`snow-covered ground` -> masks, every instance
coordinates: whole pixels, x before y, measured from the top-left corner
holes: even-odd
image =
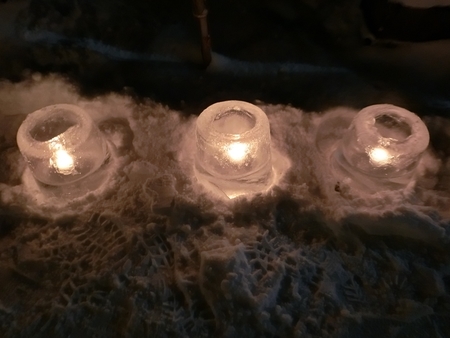
[[[23,71],[19,82],[0,81],[0,328],[5,337],[147,336],[152,337],[185,336],[265,337],[278,336],[316,337],[450,337],[450,257],[448,250],[450,231],[450,120],[445,116],[450,100],[443,86],[448,65],[438,66],[435,53],[427,62],[423,56],[428,47],[447,53],[448,41],[425,44],[402,44],[391,50],[375,44],[366,48],[336,49],[335,54],[322,56],[318,62],[310,62],[310,54],[298,59],[257,61],[216,52],[208,70],[193,69],[192,45],[166,53],[170,59],[144,59],[164,55],[161,50],[131,51],[99,41],[34,30],[22,36],[18,47],[32,52],[40,71],[43,62],[78,65],[83,77],[46,75],[31,69]],[[192,158],[196,116],[210,103],[229,98],[250,100],[265,110],[270,122],[273,147],[290,161],[290,167],[268,193],[228,200],[211,195],[194,177]],[[394,103],[419,113],[429,129],[432,140],[419,168],[421,179],[402,190],[367,193],[334,176],[330,163],[331,151],[360,108],[375,103]],[[112,159],[103,169],[101,186],[84,194],[39,187],[31,176],[15,142],[16,131],[26,115],[48,104],[75,103],[89,112],[109,142]],[[119,84],[129,81],[133,90],[110,91],[105,83],[112,78]],[[87,71],[105,78],[92,78],[101,88],[100,94],[88,89]],[[418,82],[395,77],[410,70]],[[406,64],[402,55],[416,61],[417,69]],[[152,85],[144,95],[138,85]],[[93,65],[108,66],[99,72]],[[83,63],[80,52],[90,60]],[[135,72],[126,76],[122,73],[131,69]],[[138,62],[131,67],[122,63]],[[66,59],[60,54],[67,48]]]

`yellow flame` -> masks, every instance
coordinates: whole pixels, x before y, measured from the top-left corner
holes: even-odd
[[[51,143],[51,147],[53,151],[53,155],[50,160],[50,163],[58,173],[65,175],[73,174],[75,171],[75,162],[73,157],[66,150],[61,143]]]
[[[249,151],[249,149],[248,144],[239,142],[234,142],[227,146],[226,151],[228,156],[232,161],[237,163],[242,162],[245,158]]]
[[[374,148],[369,151],[369,155],[371,162],[375,165],[381,166],[382,165],[388,164],[391,162],[391,158],[390,154],[386,149],[379,147],[375,148]]]

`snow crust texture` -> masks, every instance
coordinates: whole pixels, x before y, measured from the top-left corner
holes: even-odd
[[[193,138],[196,115],[188,117],[152,101],[137,103],[128,97],[113,95],[88,99],[80,97],[72,87],[59,79],[34,77],[25,83],[13,84],[6,82],[0,84],[1,145],[0,152],[0,331],[4,337],[235,337],[423,337],[425,332],[431,337],[450,337],[450,257],[448,252],[449,236],[450,166],[447,146],[450,135],[450,123],[447,119],[430,116],[424,118],[431,134],[431,145],[419,168],[422,178],[401,191],[385,191],[369,194],[333,177],[329,162],[333,146],[356,113],[354,109],[339,107],[331,111],[307,114],[297,108],[257,103],[267,114],[270,121],[273,146],[291,160],[291,168],[268,193],[228,200],[209,195],[193,176]],[[81,196],[71,196],[70,192],[57,196],[31,189],[26,167],[15,143],[15,133],[26,114],[53,103],[68,103],[80,105],[91,114],[113,150],[107,179],[100,187]]]

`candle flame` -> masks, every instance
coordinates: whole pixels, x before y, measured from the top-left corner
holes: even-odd
[[[385,149],[380,147],[376,147],[378,148],[374,148],[369,151],[369,156],[372,163],[373,164],[377,166],[380,166],[388,164],[391,162],[391,156],[389,152]]]
[[[234,142],[227,146],[226,151],[229,158],[234,162],[238,163],[243,161],[248,153],[249,149],[248,144],[239,142]]]
[[[74,159],[60,143],[51,143],[51,147],[53,151],[53,155],[50,160],[50,165],[53,166],[56,171],[57,172],[64,175],[67,175],[75,173],[75,164]]]

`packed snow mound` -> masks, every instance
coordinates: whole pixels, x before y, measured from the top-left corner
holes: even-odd
[[[432,143],[421,164],[422,180],[402,190],[368,194],[334,178],[330,165],[330,151],[357,111],[342,106],[326,112],[304,113],[300,108],[256,102],[266,113],[270,121],[273,147],[289,159],[291,167],[268,193],[228,200],[213,196],[197,182],[193,173],[193,141],[196,116],[187,116],[150,100],[138,103],[129,97],[112,94],[92,99],[81,98],[72,86],[55,77],[43,78],[37,75],[26,83],[0,83],[0,114],[2,130],[0,202],[2,207],[0,229],[0,281],[0,326],[6,337],[99,335],[104,336],[122,335],[164,337],[173,335],[207,337],[215,332],[222,336],[275,336],[372,337],[387,336],[395,330],[398,338],[430,329],[442,336],[450,335],[448,326],[450,258],[445,248],[449,240],[450,166],[447,146],[450,135],[450,120],[438,117],[423,117],[432,134]],[[109,142],[114,155],[107,169],[107,178],[100,187],[75,198],[68,192],[55,196],[31,186],[32,179],[15,143],[15,132],[27,113],[54,103],[75,103],[89,112]]]

